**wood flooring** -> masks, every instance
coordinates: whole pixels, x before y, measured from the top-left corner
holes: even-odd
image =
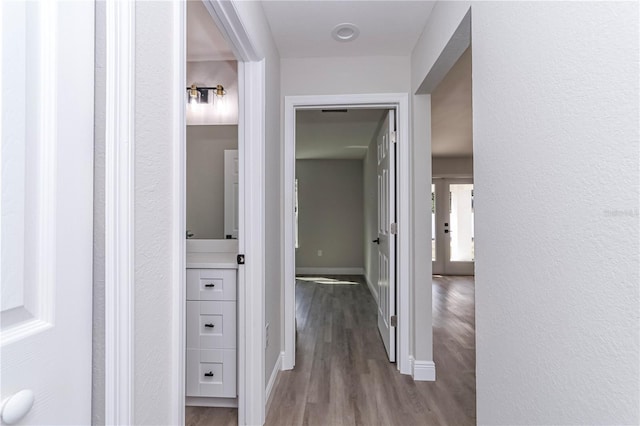
[[[296,282],[297,354],[295,370],[280,372],[266,419],[266,425],[475,425],[475,359],[474,286],[473,277],[433,277],[433,311],[434,357],[437,373],[437,382],[414,382],[410,376],[400,374],[393,363],[388,362],[382,341],[378,333],[376,304],[361,276],[331,276],[321,284],[304,277]],[[232,425],[238,419],[229,413],[212,409],[187,407],[187,425]]]

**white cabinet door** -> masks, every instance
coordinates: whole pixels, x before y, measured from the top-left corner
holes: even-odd
[[[396,316],[395,289],[396,271],[395,267],[396,251],[396,237],[394,229],[396,220],[395,171],[395,146],[392,140],[395,135],[395,111],[389,110],[385,122],[377,141],[377,157],[378,163],[377,170],[378,192],[378,254],[379,258],[378,293],[378,327],[390,361],[395,363],[396,355],[396,328],[392,321],[392,317]]]
[[[1,171],[0,228],[1,290],[0,314],[1,400],[24,390],[31,390],[34,398],[32,409],[9,413],[6,405],[1,416],[25,414],[21,419],[12,419],[18,424],[91,424],[92,246],[93,204],[94,6],[92,2],[43,1],[2,1],[0,5],[2,50],[0,67],[2,71],[1,124]]]

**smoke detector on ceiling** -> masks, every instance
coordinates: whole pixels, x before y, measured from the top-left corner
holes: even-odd
[[[351,23],[341,23],[334,27],[332,31],[332,37],[337,41],[344,42],[351,41],[355,40],[358,36],[360,32],[357,26]]]

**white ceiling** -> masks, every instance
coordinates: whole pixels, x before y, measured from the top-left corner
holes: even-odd
[[[422,0],[406,1],[395,0],[377,1],[332,1],[328,0],[288,1],[276,1],[262,3],[281,57],[367,56],[406,56],[410,54],[422,31],[435,2]],[[333,39],[331,33],[334,27],[342,23],[353,23],[360,29],[359,38],[349,42],[340,42]]]
[[[323,112],[319,110],[310,110],[296,111],[296,159],[364,159],[367,149],[383,119],[385,114],[385,110],[375,109],[349,109],[347,113],[341,112]]]
[[[262,3],[279,50],[282,57],[359,56],[382,55],[409,55],[426,22],[434,3],[430,1],[363,1],[359,0],[333,1],[304,0],[296,1],[276,1]],[[351,109],[348,113],[323,113],[319,110],[299,111],[297,121],[297,159],[330,158],[362,159],[383,115],[382,110]],[[432,156],[437,157],[472,156],[471,51],[469,47],[432,94]],[[224,37],[217,28],[202,2],[196,0],[187,2],[187,61],[235,60],[234,55]],[[331,31],[337,24],[346,22],[356,24],[360,30],[359,38],[351,42],[337,42],[331,36]]]
[[[473,152],[472,135],[472,75],[471,48],[468,48],[436,88],[431,96],[432,108],[432,156],[437,157],[451,157],[472,156]]]
[[[214,23],[208,11],[200,0],[187,1],[187,61],[208,61],[235,60],[235,57],[226,40]]]

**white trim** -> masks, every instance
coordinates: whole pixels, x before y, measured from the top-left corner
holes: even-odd
[[[202,0],[213,20],[216,25],[229,44],[237,60],[243,62],[260,61],[262,58],[249,38],[248,33],[234,5],[234,1],[224,0]]]
[[[172,219],[172,257],[173,261],[172,278],[172,337],[173,342],[172,365],[170,383],[172,394],[172,399],[179,403],[171,407],[171,423],[175,425],[184,425],[185,417],[186,333],[186,242],[185,234],[186,226],[186,111],[185,107],[186,97],[184,87],[186,79],[186,2],[174,1],[172,5],[173,11],[172,15],[174,31],[172,49],[174,59],[172,72],[173,76],[172,87],[173,98],[172,109],[173,122],[172,185],[172,192],[177,197],[173,204]]]
[[[316,267],[295,267],[296,274],[315,274],[338,275],[364,275],[364,268],[360,267],[342,267],[338,268]]]
[[[272,391],[277,381],[278,375],[282,368],[282,361],[284,356],[284,352],[281,352],[278,357],[275,364],[270,376],[269,380],[267,384],[266,390],[267,410],[272,400]]]
[[[111,0],[106,2],[106,88],[105,165],[105,424],[133,424],[134,398],[134,332],[133,328],[134,286],[134,171],[134,119],[135,67],[134,37],[135,33],[135,3]]]
[[[263,339],[265,300],[264,288],[265,276],[265,200],[264,195],[265,119],[265,65],[264,60],[259,62],[238,62],[238,71],[240,96],[245,101],[241,103],[239,118],[239,156],[240,162],[239,185],[239,252],[245,254],[246,264],[238,267],[239,285],[238,301],[239,323],[238,331],[239,341],[239,365],[238,372],[239,394],[239,424],[263,424],[265,412],[265,360]]]
[[[364,274],[365,280],[372,296],[376,302],[377,304],[379,296],[378,293],[378,292],[370,280],[369,276],[366,274]]]
[[[264,313],[265,252],[264,231],[265,202],[264,198],[265,84],[265,65],[260,54],[252,42],[233,1],[221,0],[202,0],[213,20],[229,43],[238,61],[239,111],[238,132],[239,168],[239,228],[238,251],[246,255],[247,264],[238,268],[238,421],[239,425],[264,423],[265,402],[265,376],[263,335]],[[173,336],[176,343],[174,355],[177,364],[172,365],[173,407],[173,424],[184,424],[185,394],[184,390],[185,366],[184,354],[185,346],[184,312],[185,296],[184,284],[185,262],[184,258],[186,222],[184,218],[186,201],[184,150],[186,136],[184,132],[184,89],[186,60],[185,27],[186,23],[185,2],[174,0],[174,25],[181,37],[174,40],[174,92],[182,98],[175,102],[174,123],[174,142],[173,187],[179,204],[174,212],[173,235],[174,264],[173,325]]]
[[[412,357],[410,357],[410,363],[412,375],[414,381],[436,381],[436,367],[434,361],[424,361],[416,360]]]
[[[411,374],[409,355],[409,333],[410,317],[409,293],[411,282],[410,264],[412,241],[410,218],[411,204],[410,193],[411,171],[410,153],[411,143],[409,129],[409,111],[408,93],[386,93],[377,94],[286,96],[284,114],[284,185],[283,189],[284,199],[284,243],[283,247],[284,269],[284,341],[285,353],[283,361],[283,370],[293,369],[295,362],[295,281],[294,214],[295,146],[295,110],[300,109],[314,109],[324,107],[377,108],[397,108],[398,142],[398,240],[398,256],[397,261],[398,279],[397,283],[398,293],[398,352],[397,361],[400,372],[404,374]]]

